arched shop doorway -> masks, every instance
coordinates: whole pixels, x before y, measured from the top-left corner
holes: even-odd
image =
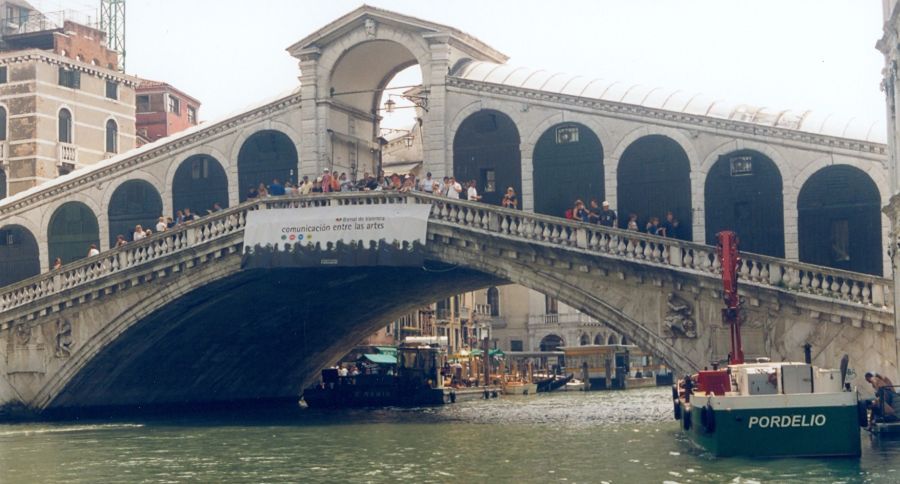
[[[603,162],[603,149],[599,139],[594,132],[585,126],[577,123],[561,123],[550,128],[541,135],[535,147],[533,159],[534,212],[555,216],[563,216],[566,210],[572,207],[576,199],[582,199],[587,207],[591,199],[596,197],[598,204],[603,202],[605,192]]]
[[[460,126],[454,138],[453,146],[454,174],[461,184],[475,179],[483,202],[499,205],[507,187],[513,187],[517,194],[521,194],[521,155],[519,147],[520,139],[518,130],[514,123],[507,115],[495,110],[481,110],[467,117]],[[519,202],[521,208],[521,198]]]
[[[111,198],[107,213],[109,225],[109,247],[115,247],[117,235],[123,235],[126,240],[131,240],[136,225],[140,224],[143,228],[154,230],[163,209],[162,200],[157,190],[148,182],[141,180],[129,180],[117,187]]]
[[[228,206],[228,182],[226,174],[220,163],[213,157],[206,155],[195,155],[188,158],[181,163],[176,171],[173,183],[172,191],[173,202],[172,209],[174,213],[185,208],[190,208],[192,212],[203,215],[217,203],[224,208]]]
[[[804,183],[798,198],[798,221],[799,255],[801,261],[840,269],[877,275],[883,275],[883,260],[881,216],[881,199],[878,188],[870,177],[860,169],[846,165],[834,165],[819,170]]]
[[[670,138],[660,135],[649,135],[636,140],[626,149],[620,158],[617,177],[619,220],[620,226],[625,228],[630,213],[638,215],[639,229],[643,231],[650,218],[655,216],[664,221],[667,212],[671,210],[680,223],[676,236],[684,240],[692,240],[692,218],[690,172],[690,162],[685,152],[679,144]]]
[[[98,220],[95,215],[89,207],[80,202],[67,202],[56,209],[51,218],[48,229],[48,237],[49,259],[51,263],[59,256],[64,264],[78,260],[87,256],[91,244],[93,244],[100,248]]]
[[[298,157],[295,145],[288,136],[281,132],[273,130],[265,130],[256,133],[251,136],[243,143],[238,157],[239,195],[240,200],[244,201],[251,186],[255,187],[262,183],[269,185],[276,177],[283,185],[286,181],[297,182]]]
[[[717,243],[716,234],[723,230],[733,230],[739,235],[741,251],[783,258],[785,253],[784,245],[783,191],[781,174],[773,161],[760,153],[749,150],[741,150],[721,156],[709,171],[705,184],[705,219],[707,244],[713,245]]]
[[[0,288],[39,274],[41,270],[38,244],[33,234],[27,229],[19,225],[12,224],[0,227],[0,268]]]

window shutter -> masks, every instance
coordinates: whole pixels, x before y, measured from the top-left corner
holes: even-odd
[[[75,70],[71,71],[72,79],[72,85],[71,87],[78,89],[80,89],[80,72],[78,71],[73,71]]]

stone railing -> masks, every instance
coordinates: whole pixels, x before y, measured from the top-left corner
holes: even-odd
[[[71,165],[73,169],[78,163],[78,149],[77,145],[70,143],[58,142],[58,163],[61,164],[65,163]]]
[[[247,211],[254,209],[255,205],[245,204],[201,219],[186,225],[155,234],[151,237],[110,250],[96,256],[80,260],[62,267],[61,269],[45,273],[4,288],[0,289],[0,313],[77,287],[130,269],[138,267],[226,236],[241,232],[245,224]]]
[[[526,239],[546,244],[573,248],[635,262],[718,276],[721,270],[715,247],[668,238],[481,204],[477,202],[459,201],[416,193],[412,193],[422,203],[433,203],[432,218],[447,223],[469,227],[509,237]],[[824,267],[749,253],[742,253],[739,269],[740,278],[746,283],[779,289],[785,291],[841,300],[876,307],[892,307],[892,282],[885,278]]]
[[[293,208],[328,206],[396,204],[428,204],[432,205],[431,220],[440,224],[492,233],[505,238],[524,239],[530,242],[563,247],[634,262],[715,276],[721,272],[715,247],[502,208],[481,203],[455,200],[420,193],[370,192],[351,192],[297,197],[275,197],[247,202],[191,223],[65,266],[59,270],[42,274],[0,290],[0,313],[113,274],[133,268],[244,230],[247,212],[258,209]],[[892,284],[887,279],[752,254],[742,254],[740,278],[751,284],[789,292],[833,299],[876,308],[885,308],[891,305]]]
[[[583,313],[577,312],[569,312],[565,313],[557,313],[537,314],[529,316],[529,326],[547,326],[570,325],[596,325],[600,324],[597,320]]]

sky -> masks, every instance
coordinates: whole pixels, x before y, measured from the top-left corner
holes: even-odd
[[[510,57],[509,64],[707,94],[726,101],[783,109],[810,109],[873,121],[884,118],[884,98],[879,88],[884,57],[873,47],[882,34],[882,9],[880,0],[570,0],[566,1],[508,0],[371,0],[369,4],[454,27],[474,36]],[[199,116],[204,120],[214,119],[297,87],[298,62],[285,51],[286,47],[362,4],[357,1],[259,0],[127,0],[127,73],[169,83],[204,102]],[[70,9],[86,12],[97,11],[100,0],[39,0],[31,2],[46,11]]]

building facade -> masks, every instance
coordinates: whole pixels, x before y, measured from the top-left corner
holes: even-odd
[[[136,129],[138,146],[184,130],[198,124],[198,119],[201,102],[165,82],[146,80],[141,80],[136,89]]]
[[[118,72],[117,54],[105,47],[105,35],[102,31],[66,20],[59,24],[53,23],[35,11],[26,12],[25,7],[6,2],[5,12],[8,16],[12,7],[18,23],[3,21],[3,50],[0,55],[0,139],[2,146],[0,165],[0,198],[23,191],[84,166],[92,165],[115,154],[132,149],[135,145],[134,116],[134,89],[136,80]]]

